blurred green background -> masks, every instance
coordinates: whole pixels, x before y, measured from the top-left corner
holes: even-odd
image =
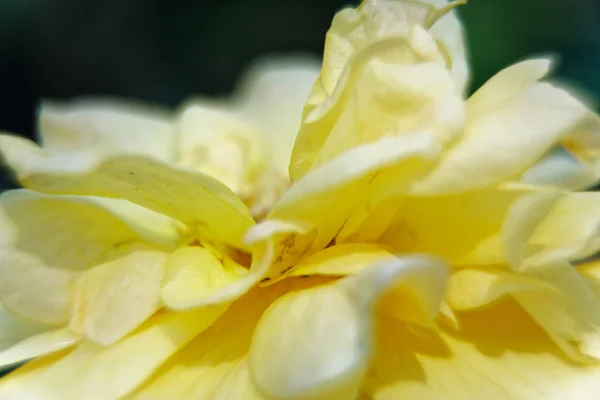
[[[222,0],[217,2],[150,0],[1,0],[0,5],[0,129],[31,137],[34,130],[34,110],[40,98],[68,98],[86,95],[114,95],[151,101],[173,106],[192,94],[214,95],[230,91],[240,71],[255,58],[265,54],[308,53],[318,57],[322,52],[324,36],[335,11],[345,6],[358,3],[329,0]],[[550,53],[559,56],[557,76],[600,98],[600,0],[471,0],[459,10],[467,31],[473,77],[472,88],[476,88],[502,67],[531,55]]]

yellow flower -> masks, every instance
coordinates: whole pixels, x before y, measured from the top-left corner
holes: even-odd
[[[582,261],[598,252],[599,200],[597,193],[575,191],[598,181],[597,139],[600,122],[581,101],[560,86],[542,81],[550,66],[547,60],[528,60],[501,71],[467,100],[463,96],[467,73],[460,26],[452,10],[458,3],[430,0],[371,0],[337,14],[327,36],[323,67],[306,104],[289,165],[291,185],[256,225],[242,199],[244,179],[259,192],[251,162],[238,164],[250,151],[227,152],[229,142],[208,142],[206,151],[231,154],[232,164],[219,169],[220,155],[206,165],[169,158],[132,155],[137,149],[118,143],[119,155],[97,153],[81,142],[72,154],[73,166],[61,167],[66,154],[35,154],[29,145],[4,136],[2,150],[27,188],[2,195],[0,282],[1,322],[11,327],[0,361],[4,365],[38,356],[0,381],[0,398],[55,399],[400,399],[595,399],[599,397],[600,263]],[[185,107],[178,126],[210,111]],[[88,120],[80,132],[90,132]],[[233,123],[229,114],[221,124]]]

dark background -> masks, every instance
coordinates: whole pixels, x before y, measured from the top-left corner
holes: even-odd
[[[336,10],[357,3],[337,0],[221,0],[217,1],[125,0],[0,0],[0,129],[31,137],[34,129],[34,111],[39,98],[68,98],[85,95],[107,94],[141,99],[173,106],[192,94],[213,95],[230,91],[239,73],[251,60],[264,54],[281,53],[307,53],[319,56],[322,52],[325,33]],[[472,88],[476,87],[504,66],[531,55],[551,53],[561,56],[557,75],[600,98],[600,0],[472,0],[459,10],[467,31],[473,77]]]

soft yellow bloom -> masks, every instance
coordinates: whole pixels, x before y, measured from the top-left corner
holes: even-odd
[[[323,66],[306,104],[293,152],[283,124],[270,117],[278,103],[243,115],[259,115],[258,131],[273,149],[272,164],[278,174],[261,174],[251,138],[233,115],[195,104],[184,108],[174,125],[168,118],[157,124],[181,133],[201,127],[206,133],[179,137],[175,159],[153,129],[145,136],[135,131],[143,152],[104,132],[104,126],[69,116],[59,132],[99,133],[96,140],[119,155],[98,150],[89,142],[80,142],[63,153],[48,140],[45,151],[5,136],[1,148],[26,188],[1,196],[0,323],[10,327],[1,338],[0,364],[35,358],[0,381],[1,399],[363,399],[595,399],[600,397],[600,262],[581,263],[599,250],[600,200],[598,193],[574,191],[598,181],[598,117],[567,90],[543,80],[550,66],[547,60],[527,60],[502,70],[467,100],[463,98],[468,75],[460,25],[451,9],[459,4],[432,0],[367,0],[356,10],[346,9],[337,14],[327,36]],[[266,215],[256,224],[248,207],[248,192],[269,191],[288,159],[292,184],[276,202],[266,202]],[[112,131],[132,128],[135,115],[123,112]]]

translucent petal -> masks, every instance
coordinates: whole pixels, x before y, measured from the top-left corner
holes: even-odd
[[[74,346],[83,338],[66,327],[61,329],[53,330],[33,335],[23,340],[11,347],[5,350],[0,352],[0,367],[8,366],[34,358],[59,351]]]
[[[117,156],[106,160],[87,172],[76,174],[55,173],[51,171],[40,172],[23,179],[25,186],[47,193],[92,195],[125,199],[178,220],[192,227],[197,227],[198,231],[206,237],[231,244],[237,247],[243,247],[242,236],[253,223],[252,217],[243,202],[224,185],[211,177],[179,168],[148,158],[137,156]]]
[[[169,161],[173,155],[175,138],[172,132],[170,117],[166,111],[153,107],[111,99],[89,98],[75,100],[68,102],[44,101],[39,110],[38,129],[42,147],[52,152],[61,152],[67,156],[70,152],[84,151],[93,154],[97,160],[119,153],[133,153],[142,154]]]
[[[515,87],[508,86],[504,91],[488,90],[488,83],[493,89],[502,78],[493,78],[480,89],[481,93],[468,102],[467,107],[468,120],[463,134],[454,146],[447,150],[434,170],[422,181],[415,186],[414,193],[421,194],[453,193],[496,185],[501,182],[517,178],[569,132],[588,112],[583,104],[566,91],[546,83],[522,84],[528,79],[536,77],[527,75],[527,69],[513,65],[512,70],[521,71],[522,79],[514,79]],[[513,75],[505,71],[499,74]]]
[[[597,384],[600,368],[596,365],[578,365],[565,358],[561,351],[525,312],[513,302],[508,300],[490,307],[474,311],[456,313],[461,328],[458,332],[442,329],[439,334],[434,331],[415,331],[400,321],[387,318],[378,318],[375,355],[363,386],[364,395],[377,400],[408,398],[417,399],[477,400],[482,399],[506,400],[519,399],[556,399],[575,398],[585,400],[591,400],[600,396],[600,388]]]
[[[373,306],[378,303],[385,292],[404,280],[411,280],[418,276],[442,276],[444,280],[447,272],[444,265],[432,258],[421,256],[414,256],[384,262],[331,284],[286,294],[273,302],[265,312],[255,330],[248,357],[251,375],[261,391],[274,398],[354,398],[370,356],[373,339],[371,321]],[[441,293],[434,290],[425,295],[440,299]]]
[[[48,364],[35,368],[19,369],[0,381],[0,398],[19,398],[51,400],[109,399],[121,398],[132,391],[148,378],[159,366],[201,332],[207,328],[226,310],[227,306],[218,306],[190,312],[160,313],[131,335],[113,345],[106,347],[89,342],[82,343],[74,350],[58,359],[50,358]]]
[[[72,329],[83,334],[90,340],[103,345],[110,345],[132,331],[160,308],[160,302],[159,291],[165,275],[165,267],[167,260],[167,254],[142,246],[138,246],[131,248],[123,248],[106,262],[87,271],[77,285],[75,298],[74,315],[71,325]]]

